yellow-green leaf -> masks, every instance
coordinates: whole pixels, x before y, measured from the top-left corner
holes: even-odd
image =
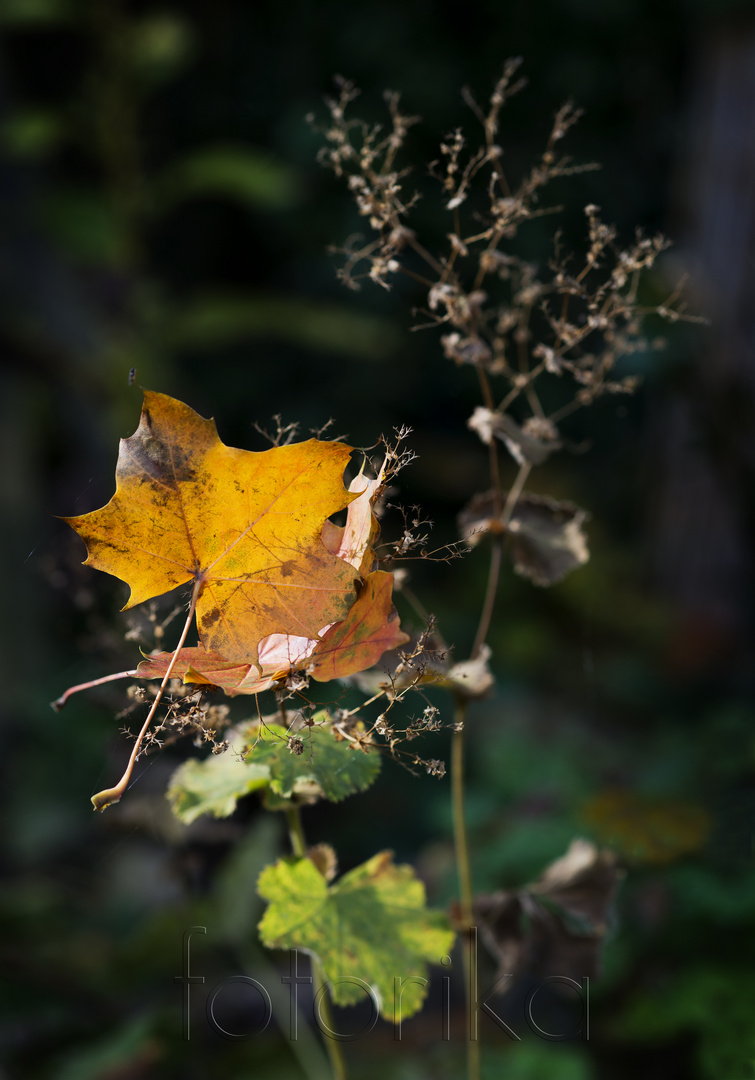
[[[427,964],[439,963],[452,947],[454,936],[444,913],[425,907],[425,889],[410,866],[394,865],[391,852],[382,852],[329,885],[310,859],[284,859],[262,871],[257,890],[270,903],[259,925],[261,940],[270,948],[298,948],[312,952],[319,958],[335,1004],[350,1005],[364,1001],[365,991],[354,979],[370,985],[377,998],[382,1016],[395,1022],[409,1017],[421,1009],[427,992]],[[395,1000],[397,984],[400,991],[400,1014]]]

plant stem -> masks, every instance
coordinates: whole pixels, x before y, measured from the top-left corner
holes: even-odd
[[[457,697],[455,707],[455,727],[453,735],[451,761],[452,806],[455,855],[459,885],[461,922],[463,927],[462,942],[468,1016],[471,1006],[470,962],[468,944],[473,915],[473,891],[465,813],[464,746],[465,730],[468,706],[466,701]],[[480,1045],[478,1040],[472,1040],[468,1031],[467,1044],[467,1080],[480,1080]]]
[[[492,535],[491,557],[487,588],[480,620],[471,655],[477,657],[485,642],[494,610],[499,582],[502,560],[503,534]],[[521,466],[500,514],[501,526],[507,528],[531,468],[531,464],[525,461]]]
[[[455,726],[452,745],[452,784],[453,824],[457,869],[459,884],[462,919],[466,925],[470,925],[472,920],[472,899],[473,895],[464,805],[464,742],[467,713],[467,703],[457,698],[455,712]]]
[[[286,811],[286,815],[288,823],[290,840],[293,854],[299,858],[306,857],[306,840],[304,834],[299,806],[291,805]]]
[[[508,527],[509,523],[517,502],[521,494],[532,466],[531,463],[525,461],[521,466],[513,484],[508,494],[501,516],[501,522],[504,528]]]
[[[315,998],[319,1001],[319,1009],[322,1025],[332,1032],[334,1031],[329,995],[319,960],[311,954],[311,964],[314,983]],[[340,1043],[335,1039],[326,1035],[325,1040],[326,1048],[333,1071],[334,1080],[348,1080],[345,1061],[341,1052]]]
[[[491,556],[487,587],[480,620],[471,655],[473,659],[479,654],[486,639],[495,606],[502,561],[503,535],[492,535]]]
[[[186,621],[179,640],[157,693],[132,750],[127,766],[119,782],[114,788],[104,790],[94,795],[91,800],[94,810],[101,811],[119,801],[127,788],[145,736],[163,696],[167,684],[170,679],[181,649],[184,645],[194,614],[198,597],[206,577],[202,574],[196,578]]]
[[[334,1033],[334,1030],[329,996],[319,959],[312,952],[310,955],[315,997],[319,1004],[319,1012],[323,1027]],[[292,804],[286,811],[293,854],[301,858],[306,857],[306,841],[299,807]],[[329,1037],[324,1030],[325,1044],[335,1080],[348,1080],[346,1067],[339,1043],[336,1039]]]

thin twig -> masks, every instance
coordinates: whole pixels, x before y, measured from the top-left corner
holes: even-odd
[[[109,675],[80,684],[69,687],[61,696],[51,703],[52,710],[59,712],[65,705],[69,697],[75,693],[95,687],[109,682],[118,680],[129,677],[133,678],[138,677],[136,669],[122,672]]]
[[[91,801],[95,810],[102,811],[120,800],[127,788],[144,739],[161,700],[187,636],[193,618],[197,600],[205,580],[205,573],[196,578],[186,621],[182,633],[155,698],[135,743],[124,773],[119,782],[112,788],[99,792],[92,797]]]
[[[525,461],[521,466],[513,484],[508,494],[501,516],[501,523],[505,529],[508,526],[512,515],[525,484],[532,466],[530,462]]]
[[[491,556],[487,587],[477,632],[471,654],[473,659],[478,656],[486,640],[495,606],[502,562],[503,536],[499,535],[492,536]]]

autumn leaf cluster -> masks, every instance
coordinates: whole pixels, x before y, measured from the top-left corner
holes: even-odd
[[[297,669],[323,682],[371,667],[383,652],[405,642],[392,601],[392,575],[378,569],[373,546],[379,528],[372,508],[382,482],[359,473],[346,489],[342,480],[353,449],[342,443],[311,439],[254,453],[224,445],[213,423],[169,396],[147,391],[137,432],[121,441],[116,473],[116,493],[107,505],[90,513],[65,519],[87,543],[87,565],[116,576],[131,587],[125,610],[177,587],[191,584],[199,644],[153,655],[139,665],[139,677],[181,676],[185,682],[218,686],[229,693],[258,693]],[[340,527],[331,520],[340,511],[347,510],[346,524]]]

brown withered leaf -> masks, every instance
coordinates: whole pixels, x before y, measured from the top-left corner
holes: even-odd
[[[507,975],[541,978],[552,976],[567,977],[578,981],[585,977],[595,977],[599,971],[601,952],[611,908],[621,878],[612,852],[598,850],[591,842],[576,838],[565,855],[550,865],[537,881],[519,890],[506,890],[476,897],[473,906],[473,918],[479,929],[481,939],[498,966],[498,978]],[[505,980],[501,993],[512,985],[511,980]]]
[[[409,640],[408,635],[401,631],[398,616],[392,602],[393,575],[384,571],[375,571],[367,576],[357,599],[344,620],[332,626],[323,636],[312,652],[306,663],[306,669],[318,682],[349,676],[372,667],[386,651],[397,648]]]
[[[556,428],[550,421],[534,416],[522,426],[505,413],[500,413],[479,405],[467,423],[468,427],[476,432],[484,443],[490,444],[494,436],[502,441],[515,461],[520,465],[527,463],[534,465],[542,464],[552,453],[561,447]]]
[[[338,863],[336,853],[332,846],[326,843],[320,843],[315,845],[308,847],[306,851],[306,856],[315,865],[327,882],[331,882],[337,874],[338,870]]]
[[[504,526],[496,514],[494,493],[490,491],[476,494],[458,515],[457,520],[461,535],[473,548],[487,532],[500,533],[505,531]]]
[[[536,881],[528,887],[532,894],[549,900],[575,919],[586,921],[587,929],[605,932],[607,913],[615,893],[618,877],[615,853],[606,849],[601,850],[589,841],[579,838],[573,841],[565,854],[550,864]]]
[[[486,532],[507,533],[515,572],[531,579],[537,586],[550,586],[560,581],[572,570],[586,563],[589,559],[587,540],[582,528],[588,514],[573,504],[525,492],[520,495],[506,527],[496,514],[494,492],[476,494],[458,518],[461,535],[473,547]]]
[[[435,663],[429,668],[427,681],[450,690],[455,696],[468,700],[481,700],[488,696],[496,681],[489,667],[491,648],[484,643],[476,657],[465,660],[449,665],[447,661],[440,663]]]
[[[219,654],[208,652],[201,646],[181,649],[171,670],[173,677],[182,679],[185,685],[214,686],[224,691],[229,696],[260,693],[272,687],[278,678],[284,677],[294,667],[291,662],[285,664],[280,661],[268,662],[262,642],[259,651],[259,667],[249,664],[240,664],[233,661],[227,661]],[[175,656],[171,651],[152,654],[141,661],[136,670],[135,677],[143,679],[163,679]]]

